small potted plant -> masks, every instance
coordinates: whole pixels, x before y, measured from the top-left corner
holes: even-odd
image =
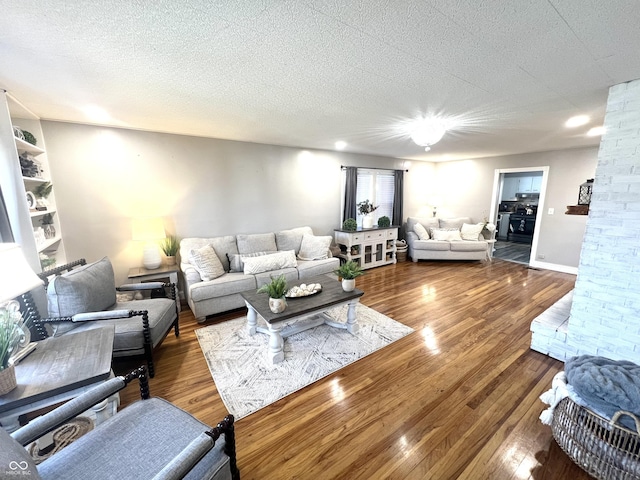
[[[281,275],[275,278],[272,277],[270,282],[260,287],[257,291],[259,293],[267,293],[269,297],[269,308],[274,313],[280,313],[284,311],[286,307],[286,300],[284,296],[287,290],[287,282],[284,275]]]
[[[179,242],[175,236],[169,236],[162,240],[161,247],[166,257],[166,261],[167,265],[175,265],[176,261],[176,255],[178,251],[179,247]]]
[[[357,207],[359,214],[364,216],[363,221],[363,228],[373,228],[373,218],[371,214],[379,207],[374,205],[367,199],[357,204]]]
[[[53,224],[53,216],[51,213],[44,214],[41,219],[41,223],[43,227],[45,239],[50,239],[55,238],[56,234],[55,228]]]
[[[350,292],[354,290],[355,286],[355,279],[360,276],[365,274],[359,264],[352,260],[346,262],[333,272],[335,274],[341,279],[342,283],[342,287],[345,292]]]
[[[47,198],[51,194],[53,186],[50,182],[39,183],[34,189],[33,192],[37,199],[36,204],[36,210],[47,210],[48,205]]]
[[[379,218],[377,223],[379,227],[389,227],[391,223],[390,218],[387,216],[383,216]]]
[[[0,307],[0,395],[4,395],[14,389],[17,385],[14,366],[11,358],[20,348],[20,344],[24,338],[24,332],[22,326],[22,318],[19,311],[19,304],[15,301],[11,301]]]
[[[342,228],[346,231],[356,231],[357,229],[357,222],[355,219],[351,218],[347,218],[343,223]]]

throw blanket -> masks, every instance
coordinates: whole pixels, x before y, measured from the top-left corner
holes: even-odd
[[[579,405],[588,407],[584,401],[576,392],[572,385],[567,384],[567,381],[565,371],[560,371],[553,377],[551,389],[542,394],[539,398],[543,402],[549,405],[549,408],[543,411],[539,417],[541,423],[548,425],[552,424],[554,410],[563,398],[568,397]],[[596,413],[604,417],[602,413],[592,409]]]
[[[622,410],[630,412],[640,418],[640,366],[628,361],[616,361],[603,357],[585,355],[573,357],[565,362],[566,379],[590,408],[604,413],[607,418],[611,418],[615,412]],[[630,417],[624,416],[619,420],[625,427],[635,430],[635,424]]]

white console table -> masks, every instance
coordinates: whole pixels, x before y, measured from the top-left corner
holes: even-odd
[[[376,227],[368,229],[359,229],[355,231],[350,231],[338,229],[334,230],[335,243],[340,247],[343,253],[339,256],[348,261],[352,260],[357,263],[364,269],[396,263],[396,241],[398,237],[398,226],[391,226],[387,227]]]

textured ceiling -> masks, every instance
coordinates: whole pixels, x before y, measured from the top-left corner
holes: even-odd
[[[636,0],[424,0],[296,1],[210,0],[160,1],[75,0],[0,0],[0,85],[40,118],[94,124],[81,109],[89,104],[102,107],[112,115],[104,124],[140,129],[308,148],[332,149],[336,139],[348,141],[347,151],[413,159],[436,160],[559,149],[598,144],[599,138],[584,135],[588,128],[602,123],[608,87],[640,77],[640,3]],[[410,118],[433,113],[452,118],[458,123],[428,154],[411,142],[402,127]],[[592,116],[591,124],[569,131],[562,126],[567,117],[585,113]]]

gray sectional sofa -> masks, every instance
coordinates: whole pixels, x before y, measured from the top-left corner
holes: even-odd
[[[180,243],[180,267],[184,277],[184,289],[187,302],[197,320],[203,322],[206,316],[246,306],[240,292],[255,289],[269,282],[271,278],[283,274],[289,282],[329,273],[338,268],[340,259],[332,256],[329,248],[331,237],[316,237],[310,227],[306,226],[283,231],[257,234],[241,234],[210,238],[183,238]],[[208,244],[212,247],[222,266],[222,270],[213,278],[204,272],[193,254],[207,249]]]
[[[491,224],[487,230],[485,223],[473,222],[470,217],[462,217],[447,219],[432,217],[419,218],[415,217],[408,217],[406,224],[406,238],[408,246],[408,254],[414,262],[421,260],[484,260],[489,258],[494,241],[495,229]],[[416,224],[422,225],[427,232],[429,238],[420,239],[416,229]]]

